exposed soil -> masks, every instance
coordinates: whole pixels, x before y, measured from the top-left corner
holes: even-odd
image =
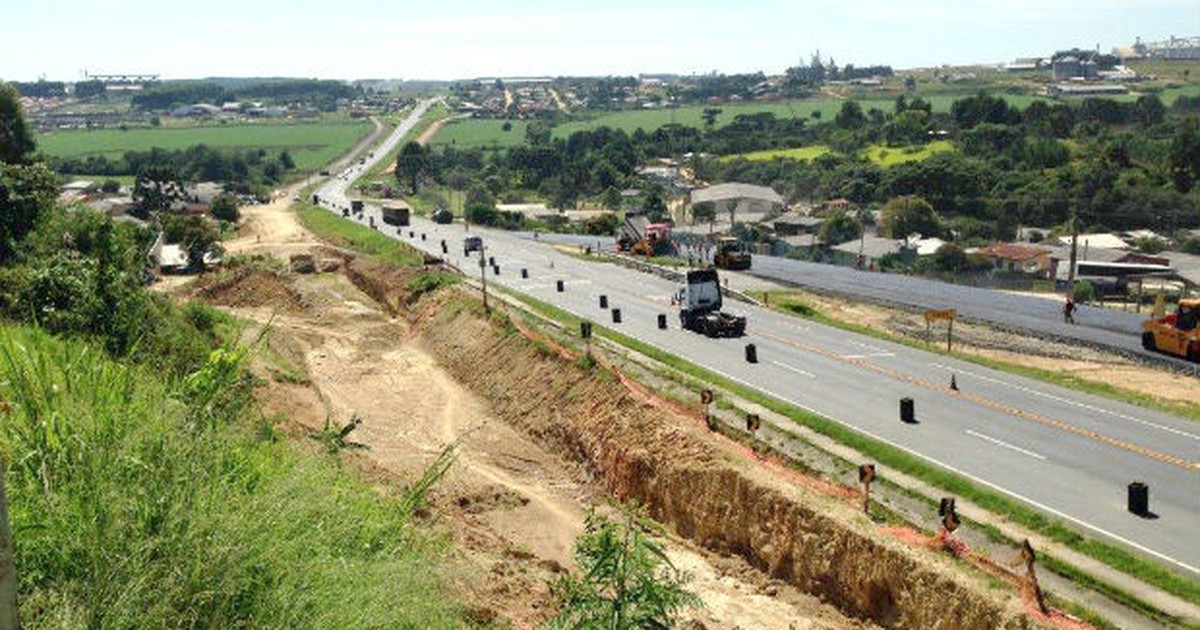
[[[1162,401],[1196,403],[1200,398],[1195,378],[1152,367],[1115,353],[996,330],[990,327],[957,321],[954,326],[953,341],[955,349],[992,359],[1046,370],[1083,379],[1119,384],[1124,389],[1158,398]],[[927,341],[926,326],[922,314],[805,291],[788,289],[817,310],[834,319],[856,323],[880,331],[920,341]],[[940,322],[932,328],[932,345],[945,346],[946,323]]]
[[[448,552],[456,595],[475,619],[538,628],[554,611],[548,583],[573,566],[571,548],[589,509],[607,510],[609,497],[637,501],[672,532],[666,546],[672,562],[694,575],[690,587],[707,605],[690,619],[709,628],[1030,627],[1043,623],[1005,572],[1000,588],[986,566],[948,560],[943,550],[955,545],[875,523],[856,510],[857,490],[789,470],[707,429],[696,414],[628,381],[618,369],[581,367],[551,340],[516,323],[521,335],[484,322],[472,300],[453,290],[417,301],[405,291],[411,272],[375,266],[327,249],[299,225],[283,200],[244,210],[245,222],[227,251],[283,260],[295,252],[342,259],[337,272],[302,276],[282,271],[279,263],[246,266],[201,278],[184,289],[271,330],[255,367],[268,383],[260,390],[264,408],[295,436],[362,419],[350,438],[366,447],[350,456],[384,492],[411,484],[448,444],[456,445],[457,462],[433,490],[424,518],[454,541]],[[1102,370],[1107,381],[1118,371],[1125,387],[1176,400],[1194,400],[1194,382],[1093,350],[1055,344],[961,323],[955,326],[955,345],[985,356],[1085,376]],[[799,291],[804,300],[828,316],[923,340],[927,332],[919,314]],[[1057,616],[1052,625],[1074,627]]]
[[[538,627],[554,612],[548,583],[572,565],[571,548],[589,508],[606,509],[610,487],[596,478],[596,470],[577,457],[570,457],[497,410],[495,401],[442,367],[447,357],[432,352],[421,325],[391,315],[402,301],[403,274],[350,261],[337,273],[298,275],[285,272],[234,270],[202,279],[189,287],[192,295],[205,297],[247,320],[272,326],[255,368],[268,384],[260,392],[265,411],[297,437],[322,428],[328,420],[341,427],[356,417],[363,421],[349,438],[370,448],[353,452],[365,474],[384,490],[411,484],[448,444],[457,443],[457,460],[447,476],[434,487],[427,519],[456,543],[448,549],[458,597],[478,620],[504,620],[519,628]],[[672,562],[694,575],[690,586],[707,606],[690,617],[708,628],[861,628],[872,624],[850,617],[783,580],[761,572],[736,553],[714,553],[675,535],[667,544]],[[245,209],[246,222],[228,251],[283,258],[301,251],[325,257],[318,243],[295,222],[283,203]],[[431,310],[413,320],[428,322],[437,312]],[[510,372],[524,372],[522,367],[509,365]]]

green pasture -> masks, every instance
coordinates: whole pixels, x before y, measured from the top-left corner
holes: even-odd
[[[891,147],[878,144],[872,145],[863,151],[862,155],[876,164],[885,167],[907,162],[922,161],[937,153],[954,150],[953,144],[948,141],[943,140],[909,147]],[[797,160],[811,160],[834,151],[829,146],[818,144],[803,147],[757,151],[727,157],[722,159],[731,160],[739,157],[752,161],[767,161],[779,158]]]
[[[494,148],[501,149],[519,145],[525,141],[526,121],[508,121],[498,119],[462,119],[448,122],[436,135],[432,140],[431,145],[450,145],[462,148]],[[504,131],[503,127],[507,121],[511,124],[510,131]]]
[[[918,161],[923,161],[935,154],[955,150],[950,141],[940,140],[923,145],[908,147],[892,147],[876,144],[869,147],[864,151],[864,156],[879,166],[888,167],[897,164]]]
[[[49,156],[67,158],[95,156],[104,156],[110,159],[119,158],[127,151],[144,151],[154,148],[178,150],[201,144],[220,149],[263,149],[270,152],[289,151],[300,171],[314,171],[344,153],[372,129],[370,122],[361,122],[226,125],[178,128],[116,129],[55,131],[37,136],[38,147]]]
[[[639,128],[649,132],[668,124],[676,124],[698,128],[704,128],[703,111],[711,106],[721,110],[715,121],[715,127],[727,125],[740,115],[769,112],[780,118],[798,117],[812,120],[816,111],[820,121],[833,120],[842,106],[843,99],[824,98],[789,100],[769,102],[731,103],[716,105],[695,105],[676,108],[627,110],[614,112],[582,112],[574,119],[554,127],[554,137],[565,138],[576,131],[592,129],[604,126],[632,133]],[[526,121],[513,120],[509,131],[502,130],[506,121],[501,119],[463,119],[446,125],[433,140],[433,145],[453,145],[464,148],[479,147],[501,149],[522,144],[525,140]],[[936,94],[924,96],[919,93],[908,97],[921,96],[930,103],[935,112],[948,112],[954,101],[966,95],[960,94]],[[864,111],[875,108],[891,113],[894,107],[894,96],[877,96],[858,100]],[[1043,97],[1023,95],[1001,95],[1020,109]]]

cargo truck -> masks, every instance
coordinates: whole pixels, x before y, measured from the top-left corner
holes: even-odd
[[[410,210],[408,207],[384,206],[382,209],[382,219],[384,223],[394,226],[408,226],[410,223]]]

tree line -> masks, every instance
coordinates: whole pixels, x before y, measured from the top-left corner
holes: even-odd
[[[253,82],[231,86],[227,86],[215,81],[182,81],[166,82],[153,86],[134,96],[131,101],[135,109],[154,111],[200,102],[215,104],[246,99],[261,99],[279,102],[302,102],[310,104],[324,111],[334,110],[338,99],[354,98],[360,91],[351,85],[335,80],[300,79],[282,79]]]
[[[271,153],[263,149],[244,149],[220,150],[202,144],[179,150],[156,148],[145,151],[127,151],[120,158],[112,159],[102,155],[70,158],[52,157],[49,163],[55,171],[61,173],[83,173],[100,176],[136,176],[149,166],[167,166],[183,181],[212,181],[225,184],[228,189],[246,193],[257,192],[282,182],[295,167],[295,162],[287,150]]]
[[[637,167],[656,157],[696,154],[690,163],[697,179],[709,182],[736,181],[771,186],[793,203],[844,197],[863,207],[879,207],[894,197],[913,197],[929,203],[935,212],[934,233],[981,241],[1012,237],[1018,225],[1055,226],[1077,217],[1081,228],[1098,230],[1149,228],[1168,233],[1200,225],[1200,204],[1195,184],[1200,177],[1198,117],[1178,105],[1167,108],[1156,95],[1145,95],[1128,102],[1092,97],[1073,103],[1035,101],[1021,110],[999,96],[982,93],[956,100],[947,112],[935,112],[926,100],[901,95],[887,111],[846,100],[832,121],[813,117],[780,118],[769,112],[739,115],[727,125],[696,127],[673,125],[631,132],[603,127],[554,138],[552,124],[542,121],[529,124],[525,143],[502,152],[444,146],[412,149],[419,158],[398,162],[397,175],[412,190],[424,181],[476,193],[478,201],[538,198],[557,208],[569,208],[586,198],[615,209],[623,203],[619,191],[630,186],[653,190],[656,184],[638,174]],[[863,148],[878,144],[895,151],[911,151],[939,137],[950,139],[954,150],[885,168],[861,156]],[[733,156],[748,151],[822,144],[834,150],[814,160],[751,161]]]

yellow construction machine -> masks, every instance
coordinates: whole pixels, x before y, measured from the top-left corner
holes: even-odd
[[[1142,323],[1142,344],[1145,349],[1178,356],[1193,362],[1200,362],[1200,337],[1197,330],[1198,318],[1200,318],[1200,298],[1192,298],[1180,299],[1174,313],[1164,314],[1165,308],[1160,297],[1150,318]]]

